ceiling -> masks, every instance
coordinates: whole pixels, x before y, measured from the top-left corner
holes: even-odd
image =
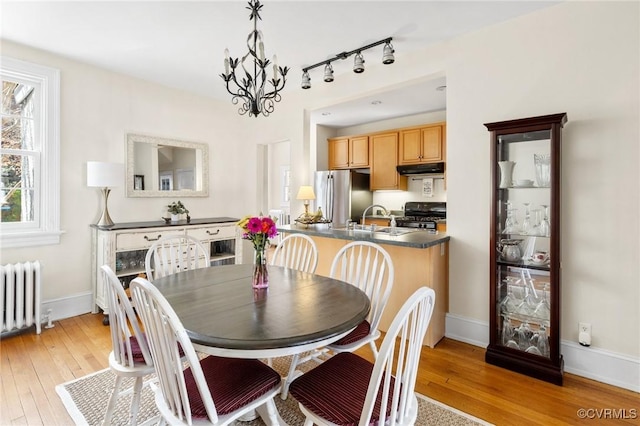
[[[4,39],[41,49],[106,69],[229,102],[230,98],[219,75],[223,72],[224,49],[228,48],[232,57],[245,55],[247,35],[252,28],[246,1],[70,1],[0,1],[0,35]],[[427,46],[552,5],[558,2],[524,1],[299,1],[265,0],[257,28],[263,31],[266,57],[277,54],[279,64],[291,67],[283,97],[288,91],[300,90],[301,69],[335,56],[338,52],[349,51],[391,36],[397,55],[423,49]],[[446,85],[446,79],[442,78],[360,99],[312,112],[312,119],[320,124],[341,127],[423,112],[445,109],[446,90],[436,91],[437,87]],[[336,78],[366,78],[366,72],[357,76],[352,73],[353,57],[332,63]],[[382,45],[363,51],[367,64],[382,57]],[[313,85],[322,83],[322,66],[310,71]]]

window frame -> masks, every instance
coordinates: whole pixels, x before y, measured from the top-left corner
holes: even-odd
[[[36,125],[38,130],[40,159],[37,174],[38,185],[37,196],[39,209],[34,213],[38,223],[32,224],[0,223],[0,247],[7,248],[60,244],[60,236],[63,232],[60,228],[60,70],[0,55],[0,75],[2,79],[24,81],[36,87],[39,93],[39,99],[35,100],[39,114]]]

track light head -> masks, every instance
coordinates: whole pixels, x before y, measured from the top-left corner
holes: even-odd
[[[360,73],[364,72],[364,59],[362,53],[359,52],[355,54],[353,71],[356,73]]]
[[[333,74],[334,72],[330,63],[328,63],[325,65],[324,76],[324,81],[326,82],[330,82],[334,81],[334,76]]]
[[[383,49],[383,54],[382,63],[385,64],[390,64],[394,63],[395,59],[393,55],[394,51],[393,47],[389,41],[387,41]]]
[[[301,85],[302,89],[307,89],[311,88],[310,77],[308,71],[304,71],[303,74],[302,79],[302,83]]]

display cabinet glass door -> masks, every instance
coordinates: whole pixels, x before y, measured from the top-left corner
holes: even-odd
[[[554,115],[486,124],[491,133],[492,151],[492,195],[490,307],[490,342],[486,355],[487,362],[558,384],[562,383],[563,362],[559,347],[560,297],[560,248],[559,229],[560,207],[559,203],[560,177],[560,129],[566,121],[566,114]]]

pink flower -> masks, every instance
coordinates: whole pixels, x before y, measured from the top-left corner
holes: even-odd
[[[243,230],[243,239],[251,240],[256,248],[264,248],[268,238],[272,238],[278,235],[275,221],[269,217],[254,217],[246,216],[236,224]]]

